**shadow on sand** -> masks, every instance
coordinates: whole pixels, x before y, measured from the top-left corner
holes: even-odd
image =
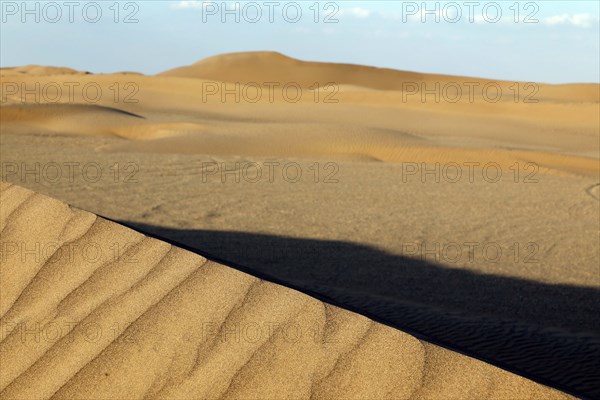
[[[199,230],[180,230],[123,221],[115,221],[129,227],[261,278],[291,287],[327,302],[362,314],[382,323],[405,331],[423,339],[480,359],[547,385],[587,398],[600,398],[600,290],[594,288],[547,284],[515,278],[481,274],[463,269],[456,269],[385,252],[375,248],[346,242],[292,238],[249,233]]]

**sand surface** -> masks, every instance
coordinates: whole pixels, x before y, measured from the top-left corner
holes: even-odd
[[[2,328],[0,386],[2,399],[75,398],[133,399],[138,398],[224,398],[407,399],[478,398],[561,399],[569,396],[476,360],[438,347],[359,315],[325,303],[294,290],[265,281],[136,232],[60,202],[14,185],[2,183],[0,189],[2,203],[0,225],[2,250],[0,320]],[[37,252],[22,251],[39,248]]]
[[[130,74],[93,75],[65,69],[30,67],[2,71],[0,150],[3,179],[158,236],[243,267],[248,272],[302,290],[425,339],[580,396],[600,397],[600,265],[600,90],[598,85],[535,85],[462,77],[439,76],[356,66],[300,62],[275,53],[223,55],[154,76]],[[264,91],[256,103],[247,100],[254,89],[249,82],[297,82],[303,97],[294,103],[280,90]],[[474,83],[502,88],[502,98],[493,103],[478,89],[471,99],[466,90],[457,102],[448,101],[454,87]],[[425,83],[429,89],[450,84],[446,96],[422,95],[411,90]],[[93,102],[80,88],[101,86],[102,97]],[[45,96],[23,95],[21,88],[47,87]],[[221,96],[222,89],[235,90],[236,81],[249,92]],[[66,87],[69,81],[80,85],[70,98]]]

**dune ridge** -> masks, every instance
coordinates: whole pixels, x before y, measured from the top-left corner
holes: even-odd
[[[510,87],[522,83],[416,73],[353,65],[305,62],[272,52],[250,52],[215,56],[192,65],[153,76],[141,76],[124,74],[39,76],[35,73],[21,73],[7,80],[8,85],[3,87],[1,110],[2,134],[39,133],[111,136],[126,138],[129,142],[107,147],[107,151],[126,152],[172,153],[280,157],[323,157],[397,162],[421,160],[432,163],[463,160],[482,162],[493,161],[506,168],[518,162],[537,162],[544,172],[597,174],[600,137],[598,107],[600,103],[600,86],[595,84],[538,85],[534,103],[527,102],[530,92],[523,89],[516,98]],[[496,83],[504,88],[502,99],[496,103],[489,102],[479,93],[472,99],[463,94],[458,102],[436,101],[431,96],[424,101],[419,93],[409,94],[402,90],[404,83],[437,83],[474,81],[479,84]],[[219,84],[228,81],[244,84],[250,82],[301,82],[303,87],[300,102],[290,102],[282,97],[281,88],[275,91],[273,99],[264,92],[255,103],[230,95],[223,98]],[[312,84],[331,80],[338,86],[334,91],[321,90],[318,94]],[[23,94],[23,87],[30,89],[36,85],[47,88],[46,97]],[[91,99],[81,91],[87,84],[101,89],[101,96]],[[206,84],[216,86],[218,93],[210,95],[206,93]],[[68,83],[74,80],[80,85],[67,95]],[[125,113],[134,114],[143,118],[125,118]],[[324,101],[333,95],[334,103]],[[106,108],[123,112],[108,113]]]
[[[377,398],[412,399],[482,398],[499,399],[570,398],[570,396],[473,359],[448,351],[353,313],[322,302],[288,288],[269,283],[172,246],[15,185],[0,184],[2,261],[0,286],[2,293],[0,395],[5,399],[60,398],[321,398],[372,399]],[[52,244],[53,252],[40,252],[37,257],[25,257],[10,246],[16,242],[29,249]],[[93,261],[78,251],[62,251],[88,244],[100,249]],[[114,253],[113,249],[118,243],[121,251]]]
[[[67,75],[85,75],[90,74],[90,72],[84,71],[79,71],[71,68],[63,67],[59,67],[36,65],[27,65],[25,66],[0,68],[0,76],[5,77],[9,77],[22,75],[37,76]]]
[[[214,80],[225,82],[256,83],[261,84],[269,82],[294,82],[305,88],[325,85],[329,83],[354,86],[377,90],[412,90],[414,86],[406,84],[423,84],[429,82],[437,82],[441,84],[471,82],[483,85],[491,83],[507,89],[516,83],[513,82],[483,78],[424,73],[350,64],[302,61],[276,52],[262,51],[223,54],[206,58],[188,66],[179,67],[162,72],[157,76],[165,76]],[[597,84],[577,83],[579,84],[542,85],[544,91],[560,94],[574,100],[597,102],[600,98]]]

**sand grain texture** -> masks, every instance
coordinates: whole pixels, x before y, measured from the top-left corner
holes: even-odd
[[[493,399],[557,399],[569,396],[489,365],[427,343],[353,313],[322,302],[294,290],[258,279],[136,232],[15,185],[1,183],[2,261],[0,287],[2,294],[0,396],[4,399],[55,399],[216,398],[414,399],[483,398]],[[13,248],[14,244],[29,249],[52,247],[55,251],[24,252]],[[93,257],[76,250],[86,246],[100,249]],[[126,251],[114,253],[115,244]]]

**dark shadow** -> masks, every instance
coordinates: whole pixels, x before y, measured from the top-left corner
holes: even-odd
[[[582,397],[600,398],[600,290],[593,288],[548,284],[515,278],[481,274],[387,253],[371,247],[346,242],[280,237],[249,233],[196,230],[180,230],[127,222],[116,221],[144,233],[169,242],[258,277],[294,288],[332,304],[357,312],[390,326],[401,329],[423,339],[480,359],[542,383]]]

